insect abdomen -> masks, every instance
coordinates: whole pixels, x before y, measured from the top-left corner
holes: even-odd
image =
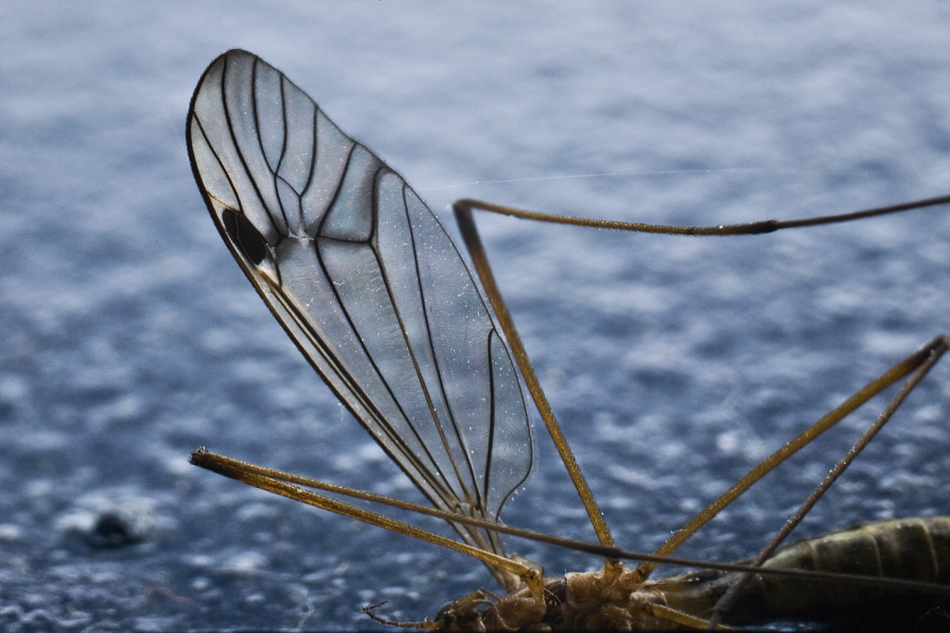
[[[950,584],[950,516],[924,519],[901,519],[861,525],[797,543],[782,549],[765,564],[767,568],[812,570],[945,584]],[[828,621],[881,611],[892,612],[897,606],[919,608],[913,605],[939,601],[933,597],[888,587],[838,581],[825,581],[759,574],[743,588],[733,608],[724,616],[724,621],[740,623],[770,622],[784,620],[811,621]],[[706,616],[724,592],[740,578],[741,574],[733,572],[702,571],[658,582],[671,607],[702,617]]]

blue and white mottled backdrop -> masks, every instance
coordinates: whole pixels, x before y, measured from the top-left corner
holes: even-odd
[[[287,73],[342,127],[402,173],[444,220],[450,200],[464,195],[548,211],[642,221],[709,224],[838,212],[950,193],[950,9],[949,2],[641,3],[201,2],[55,2],[7,0],[0,7],[0,570],[0,627],[7,631],[317,630],[367,628],[360,605],[389,599],[382,613],[404,620],[431,617],[442,603],[493,582],[478,562],[255,491],[188,465],[187,454],[200,444],[233,457],[414,500],[419,496],[313,374],[256,296],[216,234],[194,184],[186,156],[183,125],[191,91],[208,62],[228,48],[246,47]],[[851,225],[739,240],[617,235],[483,217],[484,236],[539,374],[620,544],[649,550],[763,456],[895,361],[950,326],[950,210],[944,208]],[[812,534],[867,519],[950,513],[950,364],[943,364],[802,528]],[[721,515],[683,554],[720,559],[748,556],[766,539],[883,404],[878,402]],[[503,515],[512,524],[589,540],[593,535],[538,425],[535,474]],[[511,547],[543,563],[551,574],[597,565],[588,557],[517,541]]]

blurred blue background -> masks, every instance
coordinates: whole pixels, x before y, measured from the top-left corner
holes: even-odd
[[[187,465],[188,453],[201,445],[232,457],[416,501],[420,496],[320,382],[281,331],[220,242],[192,179],[183,128],[190,95],[206,65],[228,48],[245,47],[280,69],[313,97],[336,123],[400,172],[446,223],[450,201],[462,196],[575,215],[668,223],[716,224],[841,212],[950,193],[950,2],[638,3],[208,2],[54,2],[9,0],[0,6],[0,568],[0,627],[7,631],[341,630],[376,626],[359,612],[363,604],[389,600],[379,613],[404,621],[433,617],[441,604],[494,582],[477,561],[279,499]],[[916,347],[949,328],[950,210],[943,208],[853,224],[750,238],[702,239],[623,235],[482,217],[483,235],[529,352],[619,544],[648,551],[769,452]],[[950,365],[943,363],[914,395],[900,415],[807,520],[803,536],[871,519],[950,513]],[[884,404],[878,401],[752,491],[681,551],[685,555],[727,560],[754,554]],[[588,540],[594,536],[538,424],[534,474],[502,515],[510,524]],[[514,540],[510,546],[557,574],[597,566],[590,557]],[[422,526],[445,531],[437,520],[415,519]]]

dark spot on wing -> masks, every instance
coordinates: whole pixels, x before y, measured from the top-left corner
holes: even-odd
[[[258,265],[266,258],[267,248],[266,242],[263,237],[244,215],[232,209],[225,209],[222,216],[225,229],[231,240],[248,260],[249,259],[254,265]]]

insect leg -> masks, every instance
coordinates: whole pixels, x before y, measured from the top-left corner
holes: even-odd
[[[940,355],[947,344],[947,336],[940,335],[919,350],[899,362],[798,435],[761,462],[729,489],[698,514],[666,541],[655,553],[659,555],[671,554],[700,528],[762,477],[877,394],[925,365],[934,354]],[[644,579],[655,569],[656,563],[641,563],[635,572]]]
[[[602,515],[551,409],[531,365],[507,307],[495,281],[469,207],[457,203],[454,207],[455,215],[468,251],[472,258],[475,268],[511,348],[513,354],[539,412],[582,501],[600,542],[606,546],[612,546],[614,542]],[[605,577],[616,578],[623,569],[618,560],[608,558],[605,562]]]
[[[529,588],[533,597],[537,597],[543,605],[543,583],[541,575],[537,570],[517,561],[474,546],[469,545],[359,507],[306,490],[287,482],[303,479],[290,474],[268,469],[218,455],[202,449],[193,453],[190,461],[194,464],[249,485],[376,526],[457,551],[476,558],[497,569],[502,569],[521,579]]]
[[[760,566],[769,558],[790,533],[804,518],[817,502],[891,418],[898,408],[935,365],[950,346],[950,339],[942,334],[933,340],[914,356],[918,358],[922,357],[922,362],[883,411],[878,418],[835,466],[795,513],[790,518],[752,562],[753,566]],[[715,607],[709,623],[714,630],[722,617],[728,612],[742,588],[752,579],[753,574],[747,573],[740,576],[736,583],[720,598]]]
[[[753,235],[773,232],[777,230],[846,222],[946,204],[950,204],[950,195],[932,198],[843,214],[832,215],[784,221],[768,220],[734,225],[694,226],[684,226],[601,220],[531,211],[473,199],[460,199],[453,204],[457,218],[460,211],[469,212],[474,209],[530,220],[595,228],[659,234],[701,236]]]
[[[950,195],[903,204],[832,216],[782,222],[768,221],[742,225],[707,227],[681,227],[580,219],[521,210],[476,200],[464,199],[457,201],[453,207],[463,238],[487,294],[509,340],[520,368],[551,435],[571,476],[602,542],[607,544],[598,525],[606,532],[607,528],[542,392],[519,339],[512,320],[492,274],[471,213],[472,208],[534,220],[601,228],[688,235],[728,235],[755,234],[790,228],[849,221],[949,203]],[[764,475],[880,391],[908,375],[922,365],[936,348],[946,343],[944,338],[938,337],[927,346],[902,361],[870,383],[803,433],[760,464],[719,498],[690,521],[654,553],[662,556],[671,554],[696,531]],[[642,563],[636,570],[640,583],[656,568],[656,563]]]

